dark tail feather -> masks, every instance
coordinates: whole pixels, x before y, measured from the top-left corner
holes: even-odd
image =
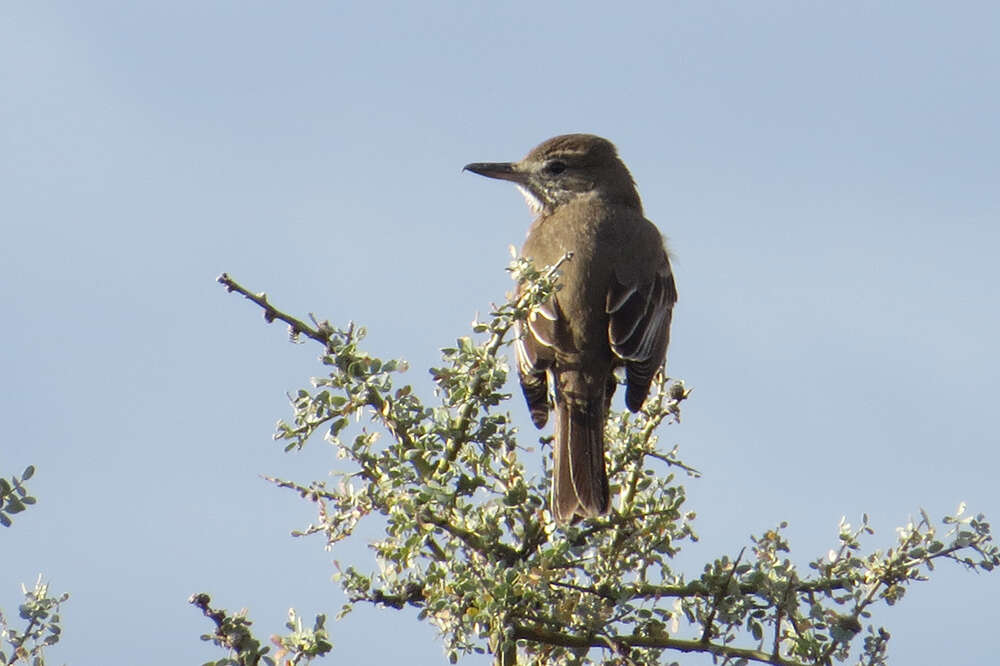
[[[553,469],[552,509],[556,521],[561,524],[572,523],[577,517],[593,517],[607,513],[611,501],[604,457],[604,399],[594,400],[591,409],[585,411],[569,405],[566,400],[557,400],[556,410]]]
[[[549,409],[547,380],[544,372],[539,375],[521,374],[520,381],[522,391],[530,411],[532,421],[536,428],[543,428],[547,422]]]

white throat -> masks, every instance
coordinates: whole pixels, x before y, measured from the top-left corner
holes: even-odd
[[[535,216],[540,215],[543,209],[543,204],[529,189],[519,184],[516,184],[517,189],[521,192],[527,204]]]

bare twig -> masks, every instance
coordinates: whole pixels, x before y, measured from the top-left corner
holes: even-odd
[[[237,292],[263,309],[265,320],[270,323],[277,319],[289,325],[292,336],[304,335],[329,347],[332,339],[332,331],[320,323],[315,329],[304,322],[273,307],[268,301],[265,293],[253,294],[236,282],[226,273],[222,273],[216,280],[225,286],[229,292]]]

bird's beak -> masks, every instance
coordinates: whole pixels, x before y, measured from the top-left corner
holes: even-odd
[[[511,181],[517,183],[522,183],[526,180],[527,174],[519,169],[515,163],[471,163],[463,167],[463,171],[469,171],[487,177],[491,178]]]

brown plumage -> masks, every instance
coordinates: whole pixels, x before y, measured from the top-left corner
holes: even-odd
[[[539,268],[557,263],[568,251],[574,256],[560,267],[560,288],[550,301],[533,311],[517,342],[517,363],[522,389],[536,427],[544,427],[550,409],[555,411],[552,511],[559,524],[603,514],[609,510],[610,497],[604,457],[604,421],[616,386],[614,368],[625,366],[627,408],[634,412],[641,408],[655,373],[665,361],[672,310],[678,296],[663,239],[655,226],[644,218],[641,203],[630,173],[608,140],[588,134],[569,134],[545,141],[517,163],[472,163],[464,168],[477,174],[515,182],[536,215],[521,252]]]

